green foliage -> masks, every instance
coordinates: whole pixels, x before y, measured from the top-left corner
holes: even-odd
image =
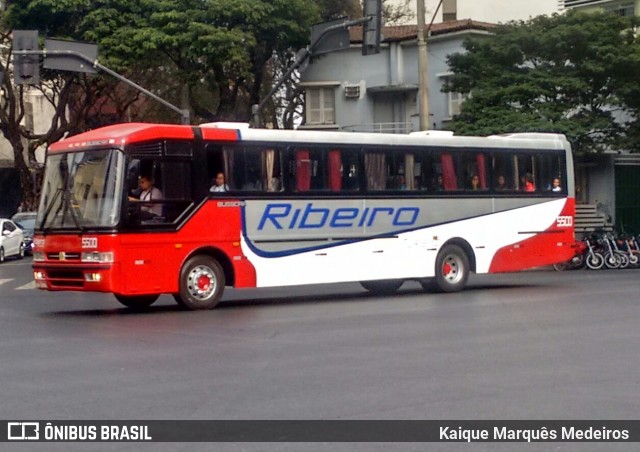
[[[37,29],[51,37],[98,42],[102,63],[141,84],[155,80],[150,74],[163,74],[155,78],[161,85],[145,87],[161,94],[174,103],[185,104],[204,120],[223,119],[248,120],[250,104],[259,102],[269,62],[274,54],[283,53],[303,46],[308,42],[311,24],[320,21],[318,4],[313,0],[19,0],[10,2],[8,16],[12,28]]]
[[[640,72],[640,47],[635,39],[629,39],[628,32],[634,28],[636,18],[626,18],[604,13],[582,13],[570,12],[565,15],[541,16],[526,22],[510,23],[496,27],[493,35],[464,42],[466,53],[451,55],[448,61],[454,73],[446,87],[447,91],[472,93],[463,105],[461,114],[453,119],[452,129],[461,134],[488,134],[527,131],[553,132],[566,134],[577,153],[596,152],[629,144],[630,125],[624,118],[632,118],[640,103],[640,93],[636,81]]]

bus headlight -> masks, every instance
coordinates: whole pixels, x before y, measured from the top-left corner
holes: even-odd
[[[37,281],[45,280],[46,278],[45,272],[43,271],[37,270],[33,272],[34,276],[34,279]]]
[[[43,262],[45,259],[45,253],[41,251],[34,251],[33,254],[33,261],[39,262]]]
[[[97,272],[92,272],[88,273],[85,273],[85,281],[88,282],[100,282],[102,278],[101,274]]]
[[[84,263],[112,263],[114,260],[114,252],[81,252],[81,261]]]

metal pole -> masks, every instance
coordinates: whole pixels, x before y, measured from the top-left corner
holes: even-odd
[[[112,70],[100,64],[97,60],[93,60],[85,55],[75,51],[59,50],[49,51],[45,50],[28,50],[14,51],[14,54],[19,55],[40,55],[45,57],[53,55],[54,56],[71,56],[82,60],[90,64],[95,68],[99,69],[127,84],[176,112],[180,114],[182,124],[190,124],[190,117],[189,110],[177,107],[146,89]]]
[[[429,130],[429,106],[428,77],[427,46],[425,38],[425,11],[424,0],[417,0],[417,43],[418,59],[419,81],[418,106],[419,110],[419,129],[422,131]]]

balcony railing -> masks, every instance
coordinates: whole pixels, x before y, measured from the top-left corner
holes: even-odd
[[[601,5],[609,3],[613,3],[612,0],[563,0],[565,1],[560,0],[560,6],[563,2],[565,8],[571,8],[587,6],[592,6]]]

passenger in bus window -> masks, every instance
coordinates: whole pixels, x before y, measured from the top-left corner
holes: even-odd
[[[225,192],[229,190],[228,186],[225,182],[225,177],[223,172],[218,172],[214,180],[214,184],[211,187],[209,191],[212,192]]]
[[[433,184],[433,189],[436,191],[443,191],[444,189],[444,185],[443,176],[440,174],[438,174],[436,179]]]
[[[405,190],[407,189],[405,179],[406,178],[402,175],[398,175],[398,189],[401,190]]]
[[[503,175],[499,175],[497,179],[496,191],[497,190],[507,190],[508,188],[506,184],[506,180],[504,176]]]
[[[275,177],[271,177],[269,184],[268,190],[269,192],[273,192],[280,191],[281,187],[279,178]]]
[[[242,185],[241,189],[248,191],[260,191],[263,189],[263,185],[261,181],[259,170],[254,168],[250,168],[247,173],[245,181]]]
[[[251,191],[258,191],[262,190],[262,184],[257,178],[254,182],[248,181],[243,184],[242,189],[242,190]]]
[[[552,180],[551,191],[556,192],[560,192],[562,191],[561,182],[560,178],[557,177]]]
[[[533,192],[536,190],[532,174],[527,172],[524,176],[524,187],[523,187],[525,192]]]
[[[471,179],[470,185],[470,189],[473,190],[479,190],[480,188],[480,181],[479,176],[475,175],[473,175]]]
[[[139,208],[143,218],[146,216],[148,217],[153,216],[162,216],[163,206],[159,203],[152,203],[149,201],[158,200],[163,200],[163,195],[161,191],[154,186],[154,181],[151,176],[141,175],[139,178],[139,186],[141,190],[139,198],[129,197],[130,201],[145,203]]]

